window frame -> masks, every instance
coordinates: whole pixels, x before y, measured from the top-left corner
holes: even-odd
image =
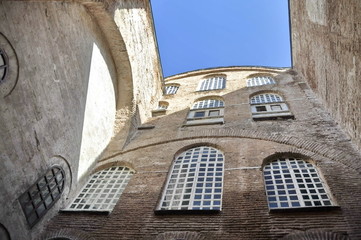
[[[198,125],[219,124],[223,124],[224,122],[224,109],[225,105],[223,100],[222,100],[218,98],[210,97],[208,98],[204,98],[200,100],[195,101],[192,106],[188,113],[185,126],[186,125]],[[196,116],[199,112],[204,112],[203,116]],[[210,113],[217,111],[218,111],[218,115],[213,115]]]
[[[92,174],[76,196],[66,208],[61,211],[70,212],[99,212],[110,213],[114,208],[118,202],[122,195],[130,180],[135,173],[134,169],[124,166],[113,166],[98,171]],[[114,178],[113,175],[117,175],[115,170],[122,168],[118,178]],[[106,174],[115,168],[110,177]],[[127,173],[123,178],[123,172],[127,169]],[[123,179],[121,183],[117,181],[121,179]],[[101,198],[104,202],[99,202]],[[95,208],[97,204],[100,208]],[[108,188],[104,188],[106,184]],[[112,184],[111,181],[115,181]],[[110,191],[104,191],[108,189]],[[85,206],[89,206],[86,209]],[[110,184],[112,186],[109,188]],[[117,184],[119,186],[116,188]],[[101,196],[106,195],[108,196]]]
[[[276,84],[276,82],[272,76],[256,76],[254,77],[248,78],[246,81],[246,86],[249,87],[254,87],[258,86],[271,85]]]
[[[173,95],[177,94],[177,93],[179,89],[180,85],[174,84],[167,84],[165,87],[165,95]]]
[[[187,149],[178,154],[173,161],[164,184],[160,199],[155,210],[156,213],[187,212],[220,212],[222,209],[223,189],[224,181],[224,169],[225,157],[222,151],[210,146],[202,145]],[[171,203],[179,201],[179,205],[177,206],[172,205]],[[188,202],[189,205],[182,205],[183,202]],[[208,203],[212,201],[217,204]],[[166,206],[169,201],[169,206]]]
[[[277,211],[282,211],[305,210],[310,209],[314,210],[319,209],[326,209],[338,207],[335,202],[329,189],[322,175],[314,163],[299,157],[279,157],[267,162],[262,168],[262,172],[265,192],[268,207],[270,212]],[[318,198],[324,202],[319,205],[316,204]],[[324,204],[327,200],[330,204]]]
[[[209,77],[200,81],[197,88],[197,91],[208,91],[217,90],[221,90],[226,88],[226,76],[212,76],[214,77]]]
[[[266,93],[261,93],[252,95],[249,100],[253,120],[257,121],[264,120],[287,119],[294,119],[293,113],[292,115],[287,104],[284,100],[282,96],[276,93],[268,92]],[[280,109],[274,109],[272,108],[278,105]],[[260,111],[260,109],[265,109],[265,111]]]
[[[65,172],[62,167],[58,165],[54,165],[49,169],[47,170],[46,174],[41,177],[18,198],[19,202],[21,206],[27,222],[30,227],[31,228],[37,224],[41,219],[51,208],[60,198],[64,190],[65,186],[66,177]],[[59,174],[63,178],[58,179]],[[57,195],[53,194],[57,189]],[[49,177],[49,175],[51,171],[52,177]],[[50,198],[50,202],[46,201]],[[54,183],[56,185],[50,185]],[[55,168],[57,170],[55,173]]]

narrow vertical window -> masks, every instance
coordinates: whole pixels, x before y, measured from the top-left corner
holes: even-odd
[[[207,91],[211,90],[224,89],[226,84],[226,78],[222,76],[216,76],[218,77],[214,77],[203,80],[200,83],[197,90],[200,91]]]
[[[333,204],[329,196],[329,194],[325,186],[314,165],[299,158],[279,158],[265,165],[263,171],[268,203],[270,209],[280,209],[310,207],[319,207],[332,206]]]
[[[110,167],[112,168],[105,169],[93,174],[78,195],[70,205],[69,207],[63,210],[72,211],[112,211],[131,177],[134,173],[134,171],[126,167]]]
[[[224,156],[220,151],[214,148],[206,146],[201,146],[190,149],[180,154],[174,162],[168,177],[158,210],[221,210],[222,202],[223,170],[224,166]]]
[[[30,227],[34,226],[46,213],[55,203],[59,199],[62,192],[63,192],[64,186],[65,173],[63,169],[59,167],[53,167],[30,188],[30,189],[20,196],[19,200],[25,215],[28,223]]]

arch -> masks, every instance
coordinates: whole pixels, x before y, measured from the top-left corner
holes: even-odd
[[[158,106],[158,110],[164,110],[168,109],[169,103],[170,102],[164,101],[159,101]]]
[[[196,240],[204,240],[206,239],[204,236],[197,232],[183,231],[169,231],[171,232],[166,232],[158,234],[156,238],[156,240]]]
[[[223,73],[213,73],[215,74],[210,74],[203,76],[202,80],[203,79],[207,79],[211,78],[220,77],[227,78],[227,75]]]
[[[268,204],[270,210],[280,209],[301,208],[328,207],[335,205],[330,197],[331,195],[318,170],[312,162],[299,157],[297,157],[290,155],[284,157],[281,155],[268,161],[263,167],[263,175]]]
[[[76,198],[72,202],[65,210],[68,211],[97,211],[108,212],[112,211],[129,181],[131,177],[135,172],[131,169],[127,167],[115,166],[98,171],[92,175],[88,181],[84,186]]]
[[[10,235],[8,231],[5,227],[5,226],[0,223],[0,239],[3,240],[9,240],[11,239]]]
[[[267,164],[273,161],[278,158],[286,158],[291,157],[304,159],[304,160],[313,164],[316,164],[315,161],[308,156],[304,154],[295,152],[277,152],[271,155],[270,155],[263,159],[262,164],[262,168]]]
[[[349,239],[347,235],[345,235],[328,231],[316,230],[312,230],[310,231],[293,233],[289,234],[282,238],[284,240],[347,240]]]
[[[222,204],[222,189],[223,183],[224,157],[223,153],[218,149],[211,147],[202,145],[202,146],[193,147],[179,154],[175,159],[169,172],[166,184],[159,204],[157,210],[163,211],[176,210],[209,210],[220,211]]]
[[[47,233],[42,239],[51,240],[95,240],[95,238],[91,236],[92,235],[82,230],[78,229],[62,228],[62,229],[52,232]]]

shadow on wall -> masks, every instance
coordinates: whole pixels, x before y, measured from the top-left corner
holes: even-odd
[[[89,168],[94,164],[97,158],[105,148],[111,139],[113,132],[113,126],[115,119],[116,102],[114,88],[108,67],[97,45],[94,43],[92,47],[92,55],[89,74],[87,94],[84,114],[84,118],[81,141],[80,150],[78,174],[78,180],[83,177],[83,175],[87,173]]]

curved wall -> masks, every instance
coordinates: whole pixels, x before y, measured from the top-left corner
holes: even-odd
[[[1,144],[0,149],[1,166],[0,170],[2,195],[0,201],[2,208],[0,217],[8,228],[12,239],[23,239],[24,235],[36,236],[43,226],[59,207],[64,206],[66,197],[69,197],[69,191],[63,193],[62,197],[45,217],[30,231],[17,198],[25,191],[55,163],[67,168],[66,187],[76,189],[78,179],[82,177],[95,162],[106,146],[112,136],[116,110],[115,76],[115,68],[106,42],[97,24],[84,6],[76,3],[52,2],[35,2],[17,1],[13,2],[1,1],[0,6],[0,32],[9,40],[17,55],[19,66],[19,76],[17,84],[10,95],[0,99]],[[56,161],[50,160],[55,156],[61,156],[66,162],[60,159]]]

